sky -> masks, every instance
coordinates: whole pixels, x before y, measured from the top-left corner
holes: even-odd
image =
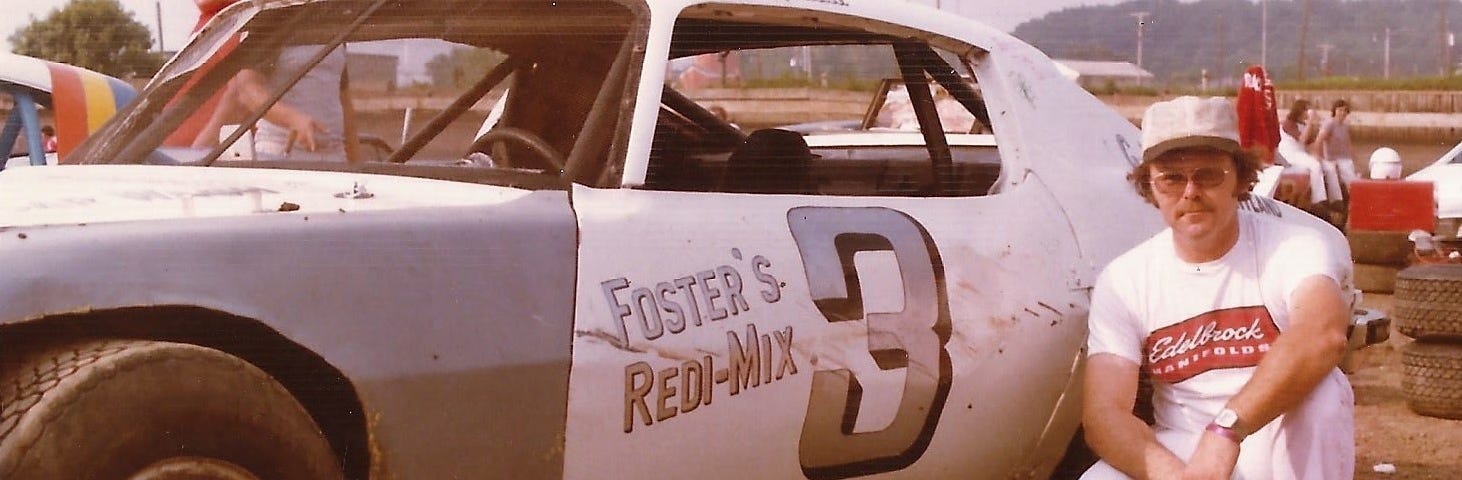
[[[914,3],[932,5],[980,20],[996,28],[1007,31],[1013,30],[1019,24],[1056,10],[1077,6],[1118,4],[1124,0],[909,0]],[[119,0],[124,9],[133,14],[134,18],[152,30],[156,41],[160,15],[163,47],[168,50],[177,50],[185,42],[199,13],[192,0]],[[61,8],[71,0],[5,0],[6,15],[0,15],[0,51],[11,51],[9,37],[33,20],[43,19],[53,11]]]

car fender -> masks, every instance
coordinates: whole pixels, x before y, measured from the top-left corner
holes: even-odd
[[[265,212],[252,215],[0,228],[0,261],[14,274],[0,278],[0,327],[35,322],[56,315],[164,305],[193,306],[255,320],[320,356],[350,379],[364,407],[377,464],[406,478],[464,478],[485,471],[535,478],[559,476],[574,296],[576,229],[566,191],[538,191],[483,205],[326,212]],[[478,186],[484,196],[502,187]]]

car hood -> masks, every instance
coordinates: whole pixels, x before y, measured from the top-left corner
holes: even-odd
[[[1462,164],[1440,164],[1430,166],[1416,172],[1405,179],[1412,181],[1433,181],[1437,203],[1437,218],[1462,218]]]
[[[8,227],[184,218],[238,216],[293,212],[298,214],[382,210],[432,206],[466,206],[504,203],[531,193],[525,189],[425,179],[353,173],[263,169],[122,165],[57,166],[12,168],[0,172],[0,228]]]

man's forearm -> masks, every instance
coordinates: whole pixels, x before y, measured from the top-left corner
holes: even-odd
[[[1228,407],[1240,413],[1241,423],[1247,434],[1264,426],[1281,414],[1299,405],[1322,379],[1338,366],[1345,348],[1345,339],[1343,335],[1320,334],[1315,337],[1303,338],[1296,332],[1280,336],[1258,367],[1254,375],[1244,388],[1229,401]]]
[[[1155,478],[1175,478],[1184,468],[1184,462],[1172,452],[1158,442],[1153,429],[1136,416],[1125,414],[1100,419],[1088,418],[1085,422],[1087,443],[1101,458],[1113,467],[1136,479]]]
[[[1240,415],[1240,428],[1249,433],[1262,427],[1281,414],[1299,405],[1323,378],[1334,370],[1343,358],[1346,346],[1346,326],[1349,320],[1349,311],[1339,293],[1339,287],[1330,278],[1306,280],[1295,296],[1300,301],[1297,309],[1291,313],[1291,327],[1277,338],[1249,381],[1228,403],[1228,407]]]

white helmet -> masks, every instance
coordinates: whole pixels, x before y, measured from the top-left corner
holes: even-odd
[[[1369,177],[1376,180],[1391,179],[1398,179],[1401,177],[1402,167],[1401,159],[1399,153],[1393,149],[1388,147],[1382,147],[1375,150],[1371,155],[1369,165],[1370,173]]]

